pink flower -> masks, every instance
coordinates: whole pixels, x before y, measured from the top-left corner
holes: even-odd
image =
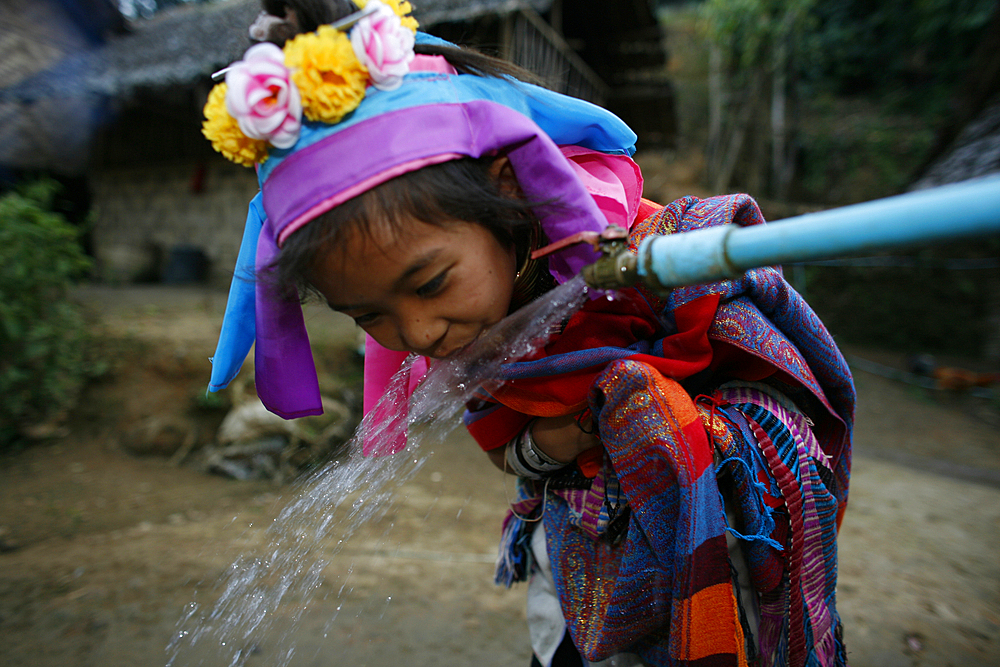
[[[379,0],[369,0],[365,8],[376,6],[375,12],[361,20],[352,28],[350,35],[352,46],[358,59],[368,70],[372,85],[381,90],[394,90],[400,86],[404,75],[409,72],[409,66],[414,56],[414,34],[410,29],[402,25],[400,17],[389,7]]]
[[[289,80],[289,70],[285,67],[283,50],[271,43],[261,43],[250,48],[246,53],[243,60],[233,64],[226,75],[227,92],[226,97],[226,106],[229,113],[237,122],[241,131],[248,137],[267,141],[277,148],[289,148],[295,144],[300,133],[302,110],[301,98],[297,87]]]

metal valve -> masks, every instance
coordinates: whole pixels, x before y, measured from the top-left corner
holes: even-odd
[[[612,290],[633,286],[638,280],[636,255],[629,250],[627,230],[617,225],[610,225],[601,232],[580,232],[532,252],[532,258],[536,259],[578,243],[588,243],[602,255],[595,263],[582,268],[581,274],[589,287],[602,290]]]

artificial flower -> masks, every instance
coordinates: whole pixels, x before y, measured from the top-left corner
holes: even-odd
[[[204,110],[205,120],[202,131],[204,136],[211,141],[213,148],[233,162],[246,166],[251,166],[266,159],[268,152],[266,141],[248,137],[244,134],[236,120],[228,112],[226,107],[227,85],[221,82],[210,91]]]
[[[414,56],[414,35],[412,31],[403,26],[400,19],[391,8],[379,0],[369,0],[368,6],[377,5],[376,11],[356,23],[350,33],[350,40],[358,60],[367,68],[372,84],[380,90],[394,90],[400,86]]]
[[[284,54],[280,48],[270,43],[260,43],[250,48],[246,53],[243,60],[235,63],[230,67],[226,75],[227,86],[226,105],[229,112],[237,121],[241,130],[250,138],[264,140],[277,148],[288,148],[294,145],[298,138],[301,126],[302,106],[299,91],[289,78],[289,71],[284,64]]]
[[[291,72],[291,79],[299,89],[305,115],[308,119],[332,124],[357,107],[363,99],[369,76],[368,69],[357,59],[348,36],[328,25],[323,25],[316,32],[299,34],[284,46],[285,64]]]
[[[401,20],[401,24],[415,34],[419,26],[418,22],[410,15],[412,11],[412,4],[407,0],[382,0]],[[355,4],[360,8],[365,8],[370,0],[355,0]]]

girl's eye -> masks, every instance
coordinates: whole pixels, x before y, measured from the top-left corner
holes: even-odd
[[[358,326],[364,327],[373,323],[378,317],[377,313],[368,313],[363,315],[355,316],[352,318]]]
[[[421,286],[416,291],[417,295],[421,297],[430,297],[437,293],[442,287],[444,283],[447,272],[443,272]]]

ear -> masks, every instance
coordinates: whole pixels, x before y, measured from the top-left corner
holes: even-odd
[[[521,189],[508,156],[502,155],[493,160],[489,170],[490,175],[498,185],[501,193],[509,196],[516,197],[521,196]]]

